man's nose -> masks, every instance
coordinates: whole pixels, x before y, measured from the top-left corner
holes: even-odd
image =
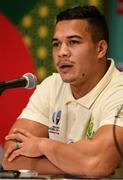
[[[70,55],[70,50],[66,43],[62,43],[59,49],[58,54],[59,57],[65,56],[69,57]]]

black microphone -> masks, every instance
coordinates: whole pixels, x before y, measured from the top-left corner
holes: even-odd
[[[4,90],[8,89],[17,88],[23,87],[29,89],[31,89],[35,87],[37,83],[37,79],[36,76],[31,73],[27,73],[25,74],[21,77],[16,79],[4,81],[2,82],[0,82],[0,92],[1,94]]]

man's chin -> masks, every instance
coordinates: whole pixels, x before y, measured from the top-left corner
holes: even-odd
[[[66,83],[70,83],[70,81],[66,79],[61,79]]]
[[[73,82],[77,80],[76,79],[69,76],[69,78],[66,74],[66,76],[61,74],[60,75],[62,79],[65,83],[75,83]]]
[[[62,78],[62,80],[66,83],[72,83],[73,81],[73,79]]]

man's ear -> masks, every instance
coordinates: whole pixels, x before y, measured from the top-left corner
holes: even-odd
[[[104,40],[100,40],[98,43],[97,48],[98,58],[102,58],[106,55],[108,47],[107,42]]]

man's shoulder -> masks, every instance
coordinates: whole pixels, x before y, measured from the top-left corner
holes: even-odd
[[[114,75],[112,79],[112,83],[115,85],[119,85],[118,84],[123,86],[123,72],[121,71],[116,71],[118,72],[114,73]]]
[[[105,101],[110,101],[110,99],[117,99],[117,100],[121,98],[123,99],[123,72],[118,71],[117,70],[115,74],[114,72],[114,75],[107,86],[102,93],[103,97],[102,95],[102,99],[107,100]]]

